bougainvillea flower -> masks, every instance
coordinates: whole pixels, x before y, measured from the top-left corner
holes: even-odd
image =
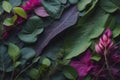
[[[81,54],[79,60],[72,60],[70,63],[71,66],[77,70],[78,74],[79,80],[83,80],[83,79],[89,72],[92,68],[91,57],[92,55],[90,50],[88,50],[84,53],[83,54],[82,56]]]
[[[113,45],[113,43],[110,38],[112,35],[112,33],[110,29],[108,28],[100,38],[99,41],[100,42],[95,45],[95,50],[97,53],[101,53],[105,50],[103,49],[110,49]]]

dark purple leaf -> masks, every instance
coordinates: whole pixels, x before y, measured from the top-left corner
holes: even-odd
[[[76,7],[77,6],[72,6],[74,7],[71,7],[64,12],[60,19],[59,19],[55,21],[47,27],[43,33],[40,37],[35,47],[36,52],[36,56],[39,56],[44,48],[44,47],[48,46],[47,45],[50,41],[52,39],[57,35],[63,31],[76,23],[78,18],[78,13],[79,13]]]

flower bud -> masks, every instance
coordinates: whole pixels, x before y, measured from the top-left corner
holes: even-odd
[[[112,35],[112,33],[110,29],[108,27],[107,30],[106,29],[105,34],[109,37],[113,36]]]
[[[102,51],[102,50],[97,43],[95,46],[95,50],[97,53],[101,53]]]

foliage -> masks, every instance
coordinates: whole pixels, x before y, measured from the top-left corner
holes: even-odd
[[[1,0],[0,3],[0,80],[94,80],[92,79],[101,80],[105,79],[109,77],[111,78],[115,76],[117,77],[113,80],[119,80],[119,63],[120,59],[119,52],[120,47],[118,46],[120,42],[120,14],[120,5],[119,0]],[[107,56],[108,61],[105,61],[105,55],[100,52],[105,51],[104,47],[108,48],[109,46],[111,52]],[[102,69],[104,74],[95,75],[94,71],[99,71],[99,69]],[[89,55],[85,55],[87,51],[91,51]],[[110,29],[112,31],[105,32],[106,29]],[[115,63],[114,67],[111,63]],[[105,66],[101,66],[104,62]],[[74,65],[71,65],[72,61]],[[108,36],[113,33],[110,37]],[[102,77],[106,75],[107,77]]]

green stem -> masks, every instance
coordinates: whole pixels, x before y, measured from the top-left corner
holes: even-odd
[[[33,64],[33,63],[29,65],[24,69],[16,76],[14,80],[17,80],[21,74],[31,67]]]
[[[5,70],[5,66],[3,64],[3,69],[2,76],[2,80],[4,80],[5,75],[5,71],[3,70]]]

